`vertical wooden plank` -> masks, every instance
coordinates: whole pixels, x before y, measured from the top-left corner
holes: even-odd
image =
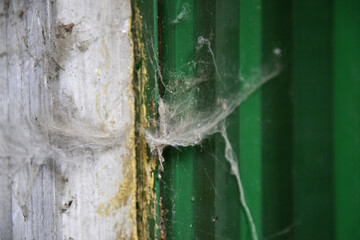
[[[335,206],[336,239],[360,239],[360,143],[360,50],[359,46],[360,40],[360,1],[354,0],[349,0],[341,1],[335,0],[334,3],[334,88],[334,112],[332,116],[334,118],[335,180]]]
[[[259,90],[240,106],[239,120],[240,128],[240,144],[239,167],[246,200],[256,228],[257,233],[260,237],[262,226],[262,168],[261,159],[262,161],[261,148],[262,139],[261,130],[261,90]],[[240,76],[251,85],[251,78],[256,71],[261,72],[261,33],[262,29],[261,22],[262,8],[260,0],[250,1],[244,0],[240,0],[240,40],[239,38],[240,46],[239,50],[240,58]],[[241,239],[248,239],[251,235],[250,229],[251,225],[242,211],[241,216]]]
[[[171,186],[165,186],[167,200],[166,209],[172,213],[167,214],[167,238],[176,239],[194,239],[194,225],[193,205],[194,163],[194,149],[190,147],[179,151],[170,148],[166,154],[165,176],[165,182]],[[163,76],[167,77],[165,81],[177,81],[171,73],[181,72],[186,77],[191,77],[194,73],[187,67],[187,65],[194,53],[194,18],[193,14],[194,8],[194,4],[193,0],[179,1],[172,2],[161,2],[162,28],[162,54],[161,59]],[[181,22],[177,22],[178,16],[184,9],[185,7],[188,13],[186,18],[180,18]],[[164,97],[170,93],[165,90]]]
[[[334,235],[333,210],[333,190],[332,121],[332,90],[331,86],[332,74],[332,23],[332,1],[328,0],[314,1],[309,0],[299,1],[294,0],[293,5],[294,16],[293,33],[293,67],[294,89],[294,170],[295,175],[294,190],[295,239],[333,239]]]

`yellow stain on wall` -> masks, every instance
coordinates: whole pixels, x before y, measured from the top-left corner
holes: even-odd
[[[104,87],[104,95],[107,95],[108,93],[108,89],[110,82],[109,82],[105,84]]]
[[[96,110],[100,119],[101,119],[100,104],[100,95],[98,91],[96,93]]]

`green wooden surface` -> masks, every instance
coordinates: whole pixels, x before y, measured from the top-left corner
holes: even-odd
[[[335,225],[336,239],[360,239],[360,133],[360,40],[360,1],[352,0],[347,0],[343,1],[335,1],[333,13],[334,15],[334,58],[333,62],[334,70],[334,104],[333,123],[334,128],[335,192]]]
[[[134,42],[134,60],[135,64],[134,71],[134,92],[137,97],[135,102],[136,116],[136,126],[139,130],[139,124],[145,124],[144,121],[154,121],[156,117],[154,114],[154,106],[156,109],[159,95],[156,73],[157,70],[153,63],[157,59],[156,46],[158,45],[157,38],[157,24],[154,24],[153,19],[157,15],[154,2],[141,0],[136,1],[132,1],[133,20],[136,24],[132,26],[133,37],[143,42],[143,53],[140,42]],[[139,159],[145,156],[151,156],[150,149],[146,149],[148,154],[140,154],[136,157],[137,161],[137,206],[138,210],[137,219],[141,224],[138,224],[138,231],[139,237],[147,237],[154,239],[161,234],[158,227],[160,220],[160,207],[159,203],[160,195],[160,182],[158,176],[158,169],[153,169],[154,179],[153,183],[155,196],[155,202],[151,202],[149,206],[139,204],[139,201],[143,201],[148,197],[152,198],[154,196],[144,196],[142,184],[146,187],[150,184],[144,182],[147,181],[146,175],[150,173],[140,165],[146,159]],[[146,120],[141,117],[140,109],[145,105],[146,113]],[[140,132],[136,130],[136,141],[138,141],[140,136]],[[142,19],[136,19],[138,10]],[[146,161],[149,163],[155,159],[149,157]],[[157,214],[147,216],[145,213],[151,213],[155,212]],[[146,66],[146,75],[143,71],[143,66]],[[146,58],[144,60],[141,54],[145,54]],[[142,150],[136,150],[137,154]],[[148,78],[145,82],[143,77]],[[143,225],[144,221],[147,225]]]
[[[175,181],[174,188],[177,192],[175,196],[175,218],[172,220],[176,222],[174,229],[175,235],[175,239],[194,239],[194,212],[192,199],[194,195],[194,164],[195,160],[194,153],[194,149],[190,148],[185,151],[174,153],[177,156],[175,166]],[[194,4],[193,0],[188,0],[184,1],[175,1],[175,12],[174,19],[183,9],[184,3],[187,6],[189,13],[188,19],[184,19],[182,23],[177,25],[174,30],[175,32],[175,42],[174,46],[175,56],[175,71],[182,71],[189,77],[193,76],[194,73],[183,67],[183,66],[188,64],[189,58],[193,55],[194,47],[194,19],[193,15],[194,9]],[[178,79],[171,79],[176,81]],[[193,103],[187,103],[190,105]]]
[[[213,0],[153,1],[153,19],[154,45],[159,47],[158,55],[164,82],[177,80],[168,73],[181,71],[189,78],[198,74],[185,66],[195,53],[200,60],[213,61],[207,51],[195,52],[199,35],[209,40],[222,79],[216,76],[214,67],[208,68],[208,81],[202,85],[197,98],[215,101],[223,93],[221,80],[231,89],[239,88],[238,83],[232,80],[243,76],[245,81],[250,81],[254,71],[265,71],[274,67],[274,51],[281,55],[282,72],[256,92],[227,118],[227,129],[230,141],[239,159],[239,166],[246,199],[260,239],[360,239],[360,51],[360,2],[355,0],[337,1],[326,0],[312,1]],[[164,216],[166,239],[251,239],[249,227],[240,204],[237,183],[224,156],[224,141],[218,133],[198,146],[178,149],[168,147],[163,154],[166,160],[163,178],[156,185],[159,198],[163,199],[162,209]],[[175,25],[174,21],[185,6],[188,10],[187,16]],[[160,95],[166,98],[166,89],[159,84]],[[200,103],[192,108],[206,108],[206,104]],[[159,32],[155,29],[159,23]]]
[[[193,148],[182,149],[181,152],[173,148],[166,149],[166,157],[164,177],[164,193],[165,202],[164,206],[167,210],[165,222],[166,226],[166,235],[167,239],[194,239],[194,205],[192,200],[194,196],[194,163],[195,153]],[[162,40],[161,45],[162,56],[159,57],[162,64],[162,70],[165,85],[170,81],[178,81],[170,73],[182,71],[188,77],[195,75],[190,69],[186,67],[188,62],[194,54],[194,20],[193,16],[194,8],[194,4],[193,0],[187,0],[185,1],[176,1],[169,3],[166,1],[161,1],[160,6],[160,12],[162,24]],[[182,11],[185,5],[188,12],[188,17],[179,24],[174,24],[175,19]],[[164,98],[171,97],[171,94],[164,89]]]
[[[334,235],[333,215],[333,179],[332,134],[331,127],[332,119],[331,94],[332,88],[331,84],[332,74],[332,53],[331,0],[313,1],[299,1],[293,0],[294,17],[293,30],[293,68],[294,94],[293,103],[294,123],[293,127],[294,131],[294,189],[295,239],[305,239],[310,236],[314,239],[333,239]]]
[[[240,239],[240,214],[242,210],[239,200],[239,194],[236,180],[231,173],[230,166],[227,162],[224,156],[224,149],[225,145],[222,137],[219,133],[216,138],[215,183],[216,190],[215,207],[216,218],[215,227],[215,239]],[[232,78],[239,79],[239,32],[238,32],[240,21],[239,9],[240,1],[225,0],[223,1],[216,1],[216,23],[215,28],[216,32],[215,37],[215,52],[217,64],[220,72],[227,84],[231,88],[238,89],[237,81],[232,81]],[[235,152],[239,154],[239,128],[238,121],[239,117],[238,110],[231,114],[227,120],[227,129],[229,139],[232,143]],[[217,78],[217,88],[223,87]],[[217,94],[221,96],[221,92]],[[225,75],[227,73],[229,77]]]
[[[153,65],[154,70],[154,74],[155,96],[155,103],[157,118],[159,113],[157,112],[159,99],[160,98],[159,77],[160,68],[159,61],[159,36],[158,32],[159,30],[158,9],[158,5],[157,0],[153,0],[151,7],[149,1],[147,4],[149,4],[147,7],[152,10],[153,14],[153,32],[153,37],[152,35],[153,40],[151,43],[153,44],[152,49],[153,58],[157,64]],[[161,204],[162,206],[161,197],[162,190],[161,181],[161,174],[160,163],[158,162],[154,171],[154,189],[156,197],[155,203],[156,205],[155,212],[155,216],[151,216],[151,219],[155,219],[154,226],[149,226],[152,231],[154,228],[154,232],[149,232],[151,233],[150,237],[153,239],[157,239],[161,237],[161,229],[164,223],[161,217]],[[148,19],[149,22],[151,22],[150,18],[145,18],[145,22]]]
[[[216,158],[214,158],[214,150],[216,142],[211,138],[206,140],[199,146],[195,148],[196,154],[194,169],[194,196],[193,200],[194,208],[194,239],[215,239],[215,195],[215,166]],[[210,40],[212,50],[215,51],[214,39],[211,36],[213,35],[215,27],[215,2],[207,0],[194,0],[194,40],[197,45],[197,38],[201,36]],[[207,82],[199,86],[196,98],[203,98],[208,100],[206,101],[201,101],[195,106],[199,109],[204,109],[209,107],[215,100],[215,83],[214,66],[207,70],[211,73],[207,75]],[[195,59],[202,60],[208,60],[209,53],[207,48],[202,48],[196,55]],[[195,72],[196,72],[195,77],[203,77],[196,67]]]
[[[246,201],[252,216],[256,228],[257,234],[261,233],[262,225],[262,156],[261,152],[262,148],[261,117],[261,90],[258,90],[241,105],[239,110],[240,114],[239,119],[239,140],[240,146],[239,163],[240,175],[243,185]],[[254,70],[261,71],[261,34],[262,4],[260,0],[249,1],[245,0],[240,0],[239,48],[240,62],[240,76],[244,79],[244,83],[253,81]],[[249,225],[248,220],[243,212],[241,214],[241,239],[250,239]]]
[[[262,8],[262,50],[263,54],[262,63],[265,66],[273,62],[274,54],[274,49],[280,49],[282,70],[277,76],[266,84],[261,90],[262,106],[261,112],[262,122],[262,235],[263,239],[293,239],[293,231],[295,226],[293,218],[293,165],[292,161],[293,151],[292,141],[293,137],[292,121],[293,117],[292,108],[292,95],[291,91],[292,73],[291,59],[292,55],[292,22],[290,21],[292,14],[289,10],[292,6],[291,1],[283,0],[278,0],[274,1],[263,1]]]

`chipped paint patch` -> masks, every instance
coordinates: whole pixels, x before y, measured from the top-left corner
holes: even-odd
[[[142,131],[138,131],[136,134],[136,150],[137,172],[137,199],[138,215],[137,222],[139,239],[150,239],[155,237],[151,236],[151,232],[155,232],[157,227],[156,220],[156,198],[154,190],[154,174],[156,167],[156,159],[150,154],[149,149]],[[156,118],[155,111],[150,111],[155,109],[155,103],[150,97],[154,93],[150,92],[155,88],[150,86],[145,61],[146,57],[142,31],[142,18],[136,5],[136,1],[132,1],[133,6],[132,27],[133,25],[132,36],[134,47],[134,58],[135,62],[134,66],[139,66],[134,73],[134,88],[136,99],[136,129],[142,129],[150,127],[151,123]]]

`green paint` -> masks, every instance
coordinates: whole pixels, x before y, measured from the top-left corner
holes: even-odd
[[[354,0],[350,0],[340,1],[336,0],[334,7],[334,86],[333,92],[334,96],[334,138],[335,153],[334,157],[335,163],[335,193],[336,239],[340,240],[345,239],[360,239],[360,136],[360,49],[359,45],[360,41],[360,1]]]
[[[285,0],[275,0],[271,1],[263,1],[262,6],[262,53],[263,51],[262,63],[265,68],[273,63],[274,55],[274,49],[281,49],[281,64],[283,68],[279,75],[265,84],[261,91],[262,107],[261,105],[262,127],[262,234],[263,238],[274,239],[293,239],[294,222],[293,217],[293,164],[291,160],[293,152],[292,145],[293,134],[292,133],[292,97],[289,90],[291,87],[292,78],[291,73],[292,35],[292,23],[290,20],[292,16],[291,7],[291,1]]]
[[[215,159],[214,154],[215,142],[212,137],[211,139],[204,140],[201,145],[194,148],[195,153],[194,172],[194,197],[193,201],[194,207],[194,239],[215,239],[215,223],[216,219],[215,210]],[[214,14],[215,16],[215,2],[207,0],[194,0],[194,38],[195,46],[197,46],[198,37],[202,36],[210,41],[213,52],[215,47],[215,41],[210,36],[214,33],[215,21]],[[214,67],[210,66],[208,70],[207,81],[199,85],[196,97],[199,100],[195,108],[203,110],[213,106],[215,99],[215,84]],[[199,60],[210,61],[208,49],[205,47],[196,53],[195,59]],[[195,77],[204,77],[204,73],[199,73],[195,67]]]
[[[239,163],[240,175],[244,190],[245,198],[255,224],[258,236],[261,237],[262,221],[262,166],[261,145],[262,141],[261,128],[261,90],[259,90],[240,106],[239,121],[239,150],[240,148]],[[239,37],[240,70],[240,74],[244,79],[245,82],[250,81],[254,70],[258,71],[261,70],[261,17],[262,13],[260,0],[249,1],[245,0],[240,0],[240,26]],[[241,214],[241,239],[249,239],[251,235],[249,223],[243,212]]]
[[[155,32],[155,27],[152,23],[154,14],[153,2],[139,0],[139,1],[132,1],[133,13],[133,23],[132,30],[133,36],[136,40],[140,40],[145,44],[143,50],[139,41],[134,41],[134,60],[135,64],[134,71],[134,91],[137,97],[135,100],[136,118],[136,129],[141,124],[145,124],[145,121],[152,121],[156,117],[153,112],[158,100],[158,94],[155,73],[155,69],[152,62],[155,56],[151,51],[152,47],[157,45],[156,39],[152,38]],[[159,234],[158,224],[160,220],[160,211],[158,202],[159,196],[159,181],[155,168],[153,173],[145,172],[149,169],[143,167],[144,161],[148,161],[148,164],[155,159],[151,157],[150,149],[146,149],[147,153],[148,159],[141,159],[147,155],[143,153],[142,146],[137,146],[136,156],[137,166],[137,201],[139,214],[137,214],[138,226],[138,233],[140,238],[156,238]],[[143,187],[147,188],[151,184],[154,186],[155,203],[153,202],[147,206],[140,201],[154,196],[150,193],[143,191]],[[146,174],[154,174],[154,183],[144,182],[147,181]],[[146,119],[143,119],[140,115],[145,105],[146,111]],[[136,130],[136,142],[141,138],[141,134]],[[147,39],[153,39],[153,42],[145,41]],[[147,72],[142,72],[144,65]],[[138,17],[137,13],[141,14]],[[142,55],[145,54],[146,58]],[[137,29],[141,27],[143,29]],[[140,21],[140,16],[142,17]]]
[[[156,12],[158,1],[152,1],[153,42],[156,47],[160,41],[159,58],[162,68],[163,82],[179,80],[170,73],[180,71],[188,78],[199,74],[186,66],[194,55],[198,37],[202,36],[210,41],[219,71],[229,89],[237,89],[235,78],[243,77],[246,83],[255,72],[271,66],[274,48],[280,48],[283,69],[281,73],[253,95],[227,118],[227,128],[230,141],[239,158],[240,173],[246,198],[260,239],[356,239],[360,238],[360,119],[360,51],[358,46],[360,42],[360,2],[355,0],[335,1],[326,0],[306,1],[212,0],[160,1],[160,12]],[[224,144],[222,138],[218,135],[203,142],[201,146],[177,149],[169,148],[165,151],[165,168],[164,177],[161,181],[163,191],[166,233],[166,239],[250,239],[249,225],[240,206],[237,184],[224,157]],[[192,103],[191,109],[208,107],[205,102],[213,103],[223,92],[223,85],[213,73],[215,68],[209,68],[209,80],[202,84],[198,94],[199,104]],[[204,48],[197,57],[203,60],[212,61]],[[154,90],[155,101],[162,93],[164,98],[171,97],[168,92],[159,92]],[[184,8],[188,9],[185,17],[177,18]],[[160,39],[157,34],[158,15],[160,18]],[[158,198],[160,198],[159,181],[155,184]],[[156,66],[152,66],[150,73],[156,75]]]
[[[167,238],[172,239],[194,239],[194,221],[193,204],[192,200],[194,196],[193,188],[194,180],[194,162],[195,154],[193,148],[187,148],[180,151],[173,149],[169,149],[166,156],[165,171],[165,189],[164,193],[166,198],[165,207],[168,212],[166,217],[167,233]],[[162,71],[165,85],[169,81],[179,81],[170,73],[182,71],[186,77],[190,77],[195,74],[186,66],[194,53],[194,23],[193,17],[194,5],[192,0],[185,1],[176,1],[171,3],[165,2],[161,2],[162,29],[162,54],[161,59],[163,68]],[[175,24],[177,17],[183,10],[185,5],[188,11],[187,17],[181,20],[181,24]],[[171,97],[171,93],[167,92],[165,88],[164,94],[164,98]],[[170,189],[167,184],[171,186]]]
[[[333,210],[333,185],[332,181],[333,175],[332,114],[332,91],[331,87],[332,73],[332,30],[331,25],[332,21],[331,6],[331,0],[311,1],[298,1],[293,0],[293,7],[294,12],[293,37],[294,44],[293,49],[294,106],[294,179],[294,189],[295,239],[334,239]]]
[[[240,239],[240,212],[242,211],[239,199],[239,191],[235,177],[231,173],[230,165],[226,160],[224,154],[225,145],[221,134],[215,135],[216,144],[215,155],[216,153],[215,170],[216,180],[215,184],[216,188],[215,201],[215,213],[216,218],[215,227],[215,231],[216,239]],[[215,31],[215,53],[217,65],[223,80],[230,89],[237,89],[237,79],[239,79],[239,17],[239,2],[231,0],[225,0],[221,1],[216,1],[216,20]],[[230,115],[226,121],[229,140],[232,144],[234,150],[238,155],[239,149],[239,115],[237,110]],[[217,77],[216,85],[218,98],[223,96],[222,88],[224,87]]]

